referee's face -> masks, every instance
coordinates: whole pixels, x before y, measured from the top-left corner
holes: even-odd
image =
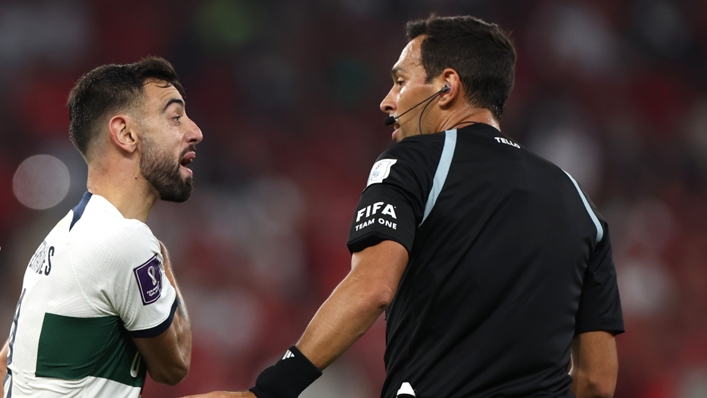
[[[140,122],[142,132],[141,139],[140,168],[143,176],[155,189],[162,200],[178,202],[186,201],[190,196],[193,190],[193,171],[187,167],[196,157],[195,147],[203,138],[202,133],[198,126],[186,115],[185,102],[176,88],[163,82],[149,82],[144,86],[143,115]]]
[[[393,125],[392,139],[397,142],[409,136],[421,134],[421,131],[431,131],[428,120],[433,112],[432,108],[423,106],[413,107],[434,93],[434,88],[426,79],[427,74],[421,62],[421,42],[427,36],[421,35],[410,41],[402,51],[400,57],[391,70],[393,85],[389,92],[380,104],[380,109],[390,116],[399,117]],[[420,119],[424,108],[424,117]],[[401,115],[409,110],[407,114]]]

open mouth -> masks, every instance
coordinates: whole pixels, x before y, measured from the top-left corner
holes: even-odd
[[[196,156],[195,152],[188,152],[188,153],[184,155],[180,162],[180,165],[186,168],[189,165],[195,160]]]

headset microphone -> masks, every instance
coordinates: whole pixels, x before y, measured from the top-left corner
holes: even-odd
[[[394,124],[397,120],[397,118],[393,116],[387,116],[384,120],[384,122],[385,126],[389,126]]]
[[[431,100],[437,96],[441,94],[450,90],[450,88],[448,85],[444,85],[438,92],[420,102],[401,114],[397,116],[389,116],[384,119],[385,126],[389,126],[394,124],[399,118],[426,102]]]

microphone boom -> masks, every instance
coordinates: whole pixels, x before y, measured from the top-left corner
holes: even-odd
[[[441,94],[450,90],[450,88],[448,85],[444,85],[439,91],[410,108],[408,110],[397,116],[388,115],[384,120],[385,126],[389,126],[395,124],[399,118],[421,105],[426,102],[431,100],[437,96]]]

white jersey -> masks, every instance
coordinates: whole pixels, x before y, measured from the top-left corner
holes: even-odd
[[[177,306],[176,292],[164,274],[159,242],[143,222],[124,218],[118,210],[103,197],[86,193],[80,203],[53,228],[32,258],[25,273],[22,292],[17,305],[11,329],[7,376],[3,384],[5,398],[38,397],[139,397],[145,381],[146,367],[131,338],[158,336],[170,326]]]

